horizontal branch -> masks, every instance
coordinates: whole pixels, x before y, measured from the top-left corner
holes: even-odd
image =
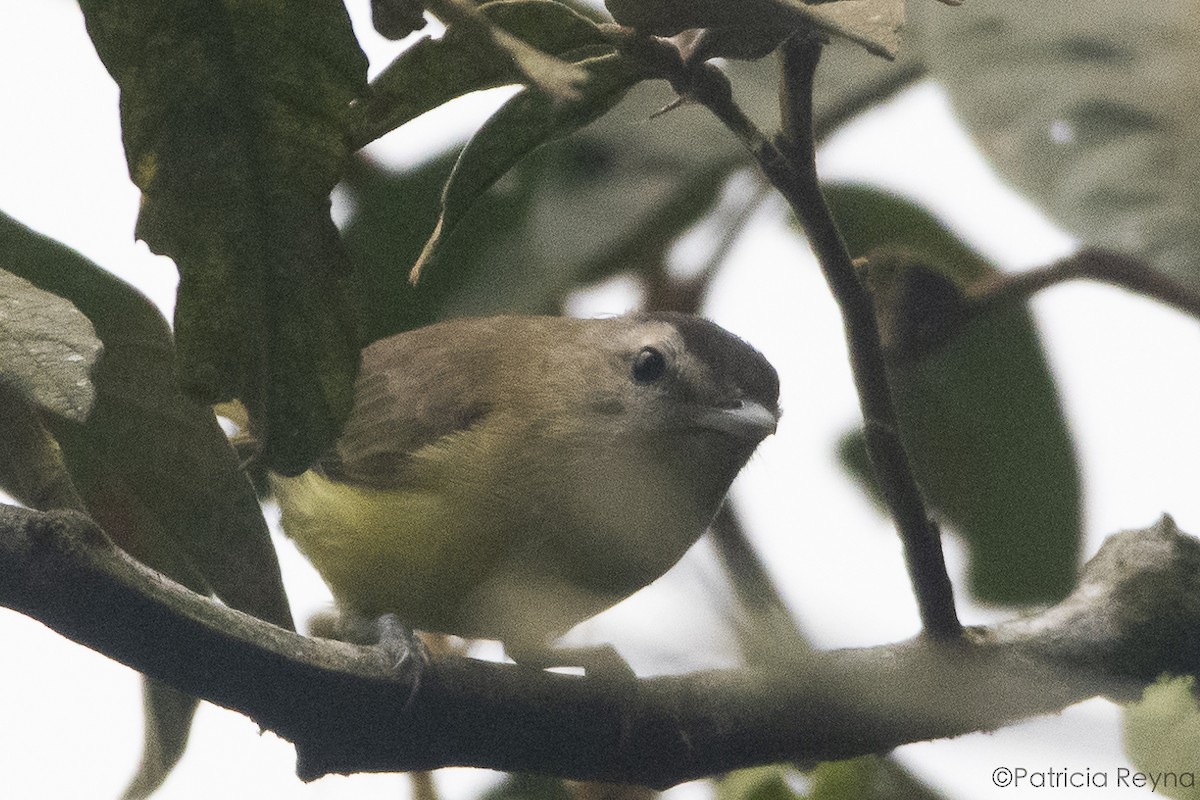
[[[999,273],[970,286],[966,292],[972,313],[979,313],[995,307],[1024,302],[1038,291],[1070,280],[1083,279],[1109,284],[1155,300],[1200,320],[1200,293],[1151,267],[1146,261],[1114,251],[1098,248],[1086,248],[1073,255],[1043,267],[1015,273]]]
[[[1068,600],[1042,613],[988,628],[971,629],[958,642],[938,644],[924,638],[890,646],[806,654],[765,674],[740,669],[618,682],[569,676],[457,657],[434,660],[418,680],[381,649],[297,636],[197,595],[126,557],[88,518],[69,512],[45,513],[0,506],[0,604],[39,620],[59,633],[178,688],[244,714],[296,744],[301,778],[311,779],[330,772],[403,771],[462,765],[663,787],[730,769],[783,760],[827,760],[884,752],[900,744],[990,729],[1100,694],[1131,696],[1162,672],[1200,673],[1200,545],[1165,518],[1151,529],[1114,535],[1087,566],[1080,586]]]

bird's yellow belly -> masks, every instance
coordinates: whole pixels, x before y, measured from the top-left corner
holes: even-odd
[[[479,543],[496,540],[483,531],[467,532],[453,522],[455,516],[447,512],[445,499],[422,490],[382,490],[335,483],[311,471],[293,478],[274,478],[275,492],[281,507],[283,528],[323,576],[340,606],[371,616],[392,612],[414,627],[460,634],[458,599],[486,572],[495,556]]]
[[[310,471],[295,478],[273,478],[285,530],[324,577],[340,606],[371,617],[391,612],[415,628],[531,646],[542,645],[656,578],[678,559],[705,525],[701,520],[682,527],[695,532],[675,543],[664,541],[668,531],[681,527],[678,520],[639,513],[611,513],[611,502],[567,511],[547,503],[531,516],[530,508],[522,509],[523,526],[517,530],[502,502],[475,505],[473,514],[451,493],[412,489],[382,490],[337,483]],[[592,534],[603,528],[620,530],[620,541],[610,536],[607,546],[587,547],[581,524]]]

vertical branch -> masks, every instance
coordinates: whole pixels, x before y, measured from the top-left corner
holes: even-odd
[[[728,77],[709,63],[686,65],[672,45],[652,38],[615,31],[613,42],[651,74],[666,78],[679,95],[704,105],[743,143],[772,185],[784,196],[804,228],[843,317],[853,375],[863,417],[866,444],[882,493],[900,534],[925,633],[936,639],[955,639],[962,633],[936,523],[930,518],[899,433],[872,297],[859,279],[844,242],[820,190],[815,166],[812,91],[821,43],[805,33],[796,34],[784,43],[781,91],[782,133],[775,139],[767,138],[734,100]]]
[[[938,527],[929,515],[900,436],[872,299],[857,275],[840,233],[819,188],[815,164],[812,103],[812,84],[822,45],[815,39],[800,33],[784,43],[781,91],[782,133],[775,141],[765,137],[733,100],[729,80],[720,70],[706,64],[669,76],[677,91],[706,106],[746,147],[774,187],[784,196],[804,228],[831,290],[841,310],[855,384],[863,416],[867,448],[888,507],[896,523],[926,634],[939,639],[952,639],[962,633],[945,564]]]
[[[780,96],[782,133],[775,144],[788,168],[771,177],[801,221],[842,314],[854,379],[864,419],[866,445],[884,496],[898,528],[926,633],[937,638],[953,638],[961,632],[941,545],[940,532],[928,513],[900,435],[872,298],[858,276],[841,235],[820,190],[816,172],[812,106],[813,82],[822,44],[811,36],[797,35],[784,42]]]

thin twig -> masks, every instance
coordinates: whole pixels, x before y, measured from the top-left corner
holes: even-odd
[[[748,624],[738,627],[740,645],[747,663],[757,666],[773,661],[794,660],[812,648],[798,626],[786,602],[768,573],[765,565],[751,544],[740,519],[729,503],[725,502],[709,530],[719,559],[729,578],[739,605],[749,616]]]
[[[812,124],[813,77],[821,54],[821,42],[809,36],[794,36],[783,44],[781,92],[781,136],[778,145],[789,168],[769,177],[786,197],[802,223],[843,316],[854,378],[863,414],[867,448],[886,501],[899,530],[925,631],[934,638],[955,638],[962,633],[945,564],[938,527],[928,513],[899,432],[872,298],[857,274],[847,249],[818,185]],[[773,161],[763,163],[764,168],[775,165]]]
[[[972,312],[977,313],[999,306],[1022,302],[1040,290],[1069,280],[1086,279],[1117,286],[1139,295],[1148,297],[1200,320],[1200,293],[1154,270],[1143,261],[1114,251],[1096,248],[1087,248],[1071,256],[1043,267],[1019,273],[1000,274],[981,281],[968,288],[966,294]]]
[[[751,195],[739,204],[735,212],[716,222],[721,228],[721,237],[700,268],[693,274],[685,276],[673,275],[665,264],[649,276],[646,303],[649,310],[668,310],[694,314],[698,313],[715,277],[755,212],[759,210],[771,191],[770,185],[758,178]]]

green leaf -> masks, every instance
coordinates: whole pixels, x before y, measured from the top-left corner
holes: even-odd
[[[1074,584],[1081,536],[1080,486],[1073,448],[1055,386],[1030,316],[1025,308],[1010,308],[965,322],[940,346],[907,360],[893,358],[890,374],[902,434],[919,481],[937,515],[966,542],[970,558],[969,579],[972,592],[982,601],[1015,604],[1061,600]],[[920,209],[899,199],[865,188],[834,186],[825,190],[853,256],[871,255],[872,263],[887,262],[889,252],[902,254],[957,288],[988,275],[992,268]],[[954,303],[925,303],[931,296],[874,285],[882,328],[888,329],[887,319],[907,316],[934,330],[946,321],[921,317],[931,309],[954,308]],[[843,459],[865,485],[875,492],[873,476],[861,470],[867,462],[859,433],[842,445]],[[908,298],[914,309],[888,308],[888,298]],[[904,272],[896,272],[895,281],[905,281]],[[934,286],[923,278],[916,286]]]
[[[618,54],[583,60],[580,64],[589,71],[589,79],[580,98],[572,102],[557,102],[536,91],[524,89],[512,98],[484,124],[463,150],[447,183],[442,198],[442,210],[434,230],[412,270],[412,280],[416,280],[426,265],[435,260],[444,242],[482,194],[532,150],[550,140],[564,136],[590,123],[614,106],[640,77]]]
[[[264,458],[280,471],[299,472],[332,440],[349,409],[358,355],[342,284],[348,264],[329,212],[329,193],[341,174],[346,160],[345,117],[352,100],[365,90],[366,64],[340,0],[316,0],[299,8],[282,0],[240,3],[229,0],[85,0],[80,4],[98,53],[120,88],[123,135],[131,177],[144,194],[137,232],[156,252],[173,257],[181,273],[175,320],[182,382],[195,397],[207,403],[238,397],[248,406],[264,445]]]
[[[483,315],[501,313],[561,313],[566,297],[578,287],[622,273],[652,271],[679,236],[707,213],[736,162],[723,161],[699,165],[694,172],[672,173],[660,183],[644,173],[631,187],[637,197],[620,199],[611,195],[618,191],[608,170],[594,171],[592,163],[611,164],[600,144],[575,138],[539,149],[504,178],[504,192],[486,192],[445,247],[439,268],[428,272],[415,288],[404,279],[399,265],[414,262],[426,240],[418,232],[432,226],[439,209],[437,193],[454,165],[452,154],[404,172],[389,173],[361,160],[350,170],[346,184],[357,209],[343,232],[358,269],[358,298],[365,342],[427,324],[450,315]],[[569,230],[554,228],[557,219],[570,226],[573,208],[608,208],[603,226],[574,224]],[[411,224],[396,225],[398,219],[409,220]]]
[[[661,270],[672,247],[683,233],[713,208],[731,173],[738,164],[738,160],[715,161],[680,176],[669,193],[639,220],[637,225],[613,238],[609,246],[584,264],[579,276],[582,281],[594,281],[623,272],[653,276]]]
[[[508,57],[498,50],[480,48],[470,36],[452,28],[440,39],[423,38],[398,56],[371,84],[368,96],[354,108],[351,120],[351,147],[356,149],[443,103],[471,92],[521,82],[522,76]],[[555,0],[500,0],[479,5],[479,10],[489,21],[544,53],[561,58],[568,58],[590,48],[609,48],[595,23]]]
[[[724,777],[717,785],[716,800],[891,800],[898,797],[907,800],[935,800],[940,797],[890,758],[876,756],[867,756],[843,761],[821,763],[805,774],[808,791],[801,796],[790,786],[787,776],[796,774],[796,768],[789,765],[772,765],[735,771]]]
[[[1173,2],[1113,3],[1100,0],[1078,0],[1072,3],[1048,5],[1036,16],[1012,3],[968,3],[951,11],[932,3],[913,3],[914,27],[921,31],[919,45],[933,77],[945,90],[953,110],[1004,182],[1015,187],[1066,230],[1092,246],[1109,248],[1145,259],[1154,268],[1200,291],[1200,181],[1200,126],[1194,124],[1200,101],[1195,55],[1200,44],[1200,29],[1194,4]]]
[[[866,756],[849,760],[819,764],[810,774],[812,786],[806,800],[891,800],[898,797],[907,800],[934,800],[941,796],[926,786],[901,765],[889,758],[877,756]]]
[[[90,374],[102,347],[90,322],[69,302],[51,293],[42,291],[28,281],[0,268],[0,373],[6,380],[18,382],[40,406],[60,415],[80,422],[86,419],[95,398]]]
[[[366,159],[357,160],[348,173],[346,185],[356,210],[344,229],[347,246],[357,264],[355,297],[358,303],[365,343],[401,331],[423,326],[448,316],[508,313],[559,313],[563,296],[574,284],[575,269],[570,259],[550,259],[528,247],[528,237],[537,232],[532,217],[545,169],[538,156],[514,169],[508,190],[501,197],[489,192],[479,201],[461,235],[447,243],[443,268],[432,271],[415,287],[406,280],[407,265],[414,263],[426,240],[423,232],[432,227],[440,210],[440,194],[458,156],[452,153],[411,169],[393,173],[377,167]]]
[[[0,442],[4,443],[0,462],[0,487],[20,503],[39,510],[64,509],[83,511],[85,506],[73,484],[58,442],[47,429],[33,400],[20,385],[9,380],[5,373],[4,364],[0,361]]]
[[[145,677],[143,682],[144,748],[142,760],[120,800],[144,800],[152,795],[165,781],[184,753],[199,700],[160,682]]]
[[[0,267],[10,269],[42,291],[67,299],[89,319],[104,349],[91,375],[96,395],[91,412],[83,422],[42,408],[45,424],[61,446],[64,459],[90,514],[120,546],[142,561],[200,592],[214,591],[227,604],[285,627],[292,625],[274,550],[256,497],[211,409],[184,396],[178,389],[170,331],[158,311],[136,291],[71,250],[0,214]]]
[[[1157,794],[1177,800],[1197,800],[1200,796],[1200,789],[1195,782],[1194,765],[1200,762],[1200,707],[1197,703],[1193,675],[1173,678],[1165,677],[1146,688],[1141,701],[1126,706],[1124,721],[1124,739],[1126,753],[1144,779],[1137,779],[1139,785],[1152,789]]]
[[[178,388],[170,330],[158,311],[136,291],[71,250],[0,214],[0,268],[10,268],[42,291],[68,300],[89,320],[104,349],[91,375],[96,397],[87,420],[74,418],[44,404],[37,410],[54,437],[46,436],[56,457],[62,452],[53,476],[65,468],[82,499],[66,505],[85,508],[117,544],[138,559],[197,592],[216,595],[228,605],[289,629],[294,628],[270,535],[253,490],[211,409],[183,395]],[[196,701],[168,687],[146,683],[146,742],[143,762],[125,797],[147,797],[165,778],[183,752]],[[0,477],[12,470],[19,447],[6,449]],[[34,475],[40,474],[41,463],[25,461],[16,467]],[[16,404],[7,403],[0,419],[11,418]]]
[[[795,771],[791,767],[783,765],[769,765],[735,771],[722,778],[717,785],[716,800],[802,800],[801,796],[791,789],[784,776],[787,771]]]

